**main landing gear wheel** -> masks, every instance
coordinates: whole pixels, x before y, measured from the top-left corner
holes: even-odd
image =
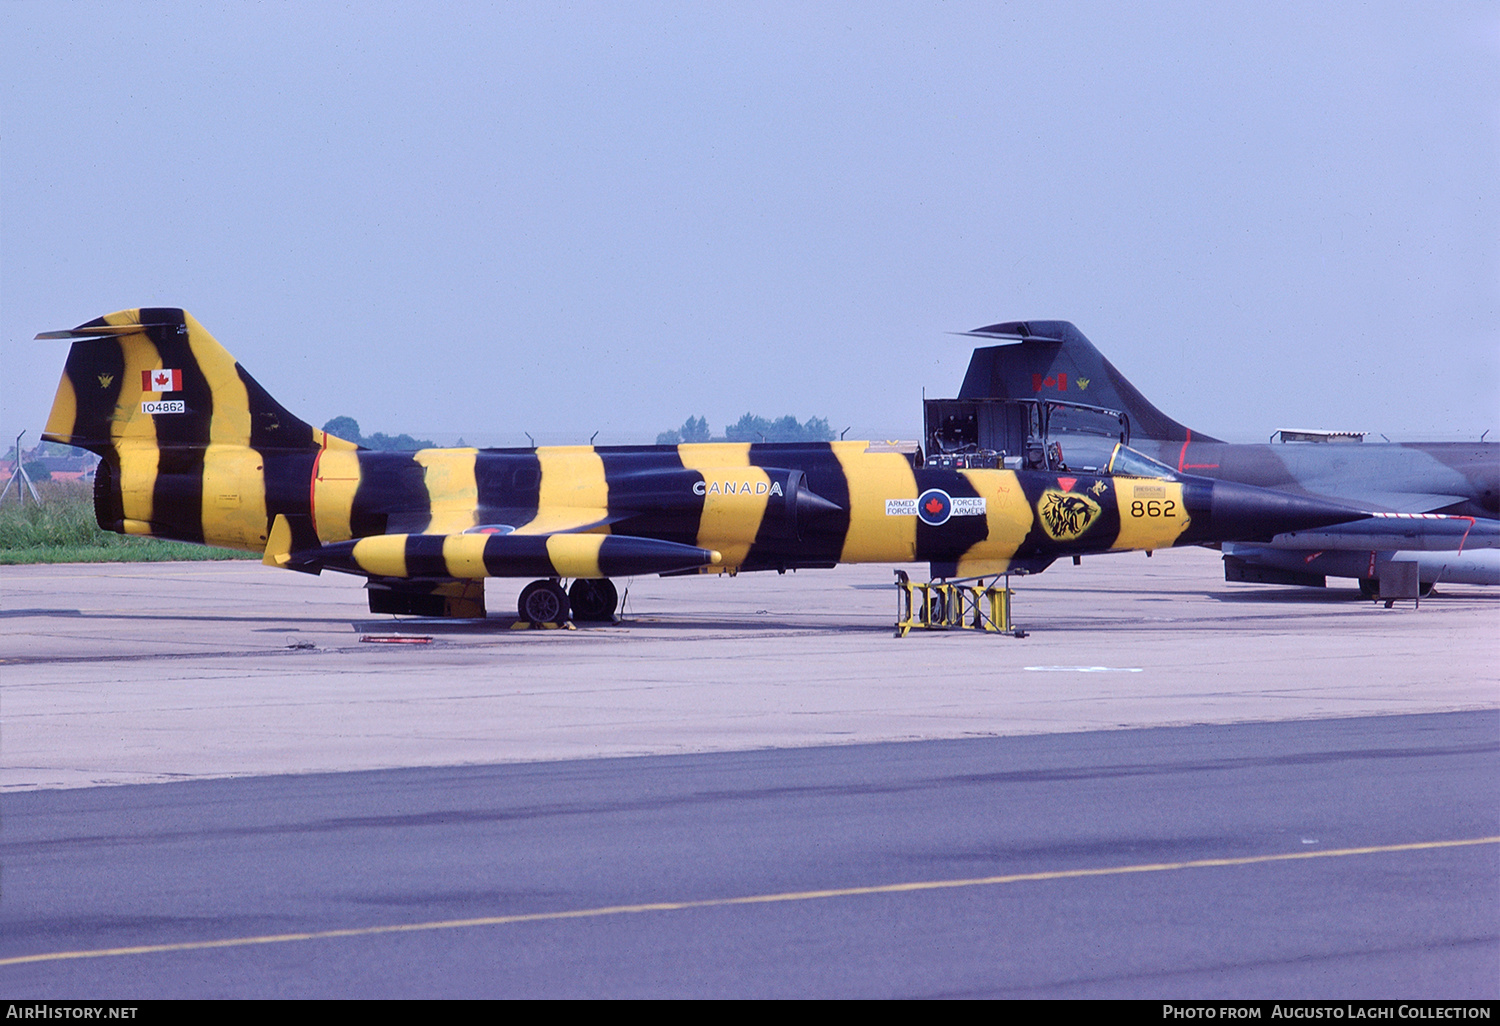
[[[539,580],[527,585],[520,594],[518,602],[520,620],[531,623],[562,623],[568,620],[570,612],[569,598],[557,582],[550,580]]]
[[[947,608],[944,594],[934,592],[929,596],[928,605],[928,623],[934,625],[941,625],[945,623]]]
[[[609,579],[579,579],[574,581],[568,594],[575,621],[603,622],[612,620],[619,600],[617,589]]]

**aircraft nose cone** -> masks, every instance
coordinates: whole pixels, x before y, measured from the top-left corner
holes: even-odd
[[[842,512],[841,507],[806,487],[799,489],[796,500],[797,511],[799,516],[818,515]]]
[[[1206,517],[1195,511],[1193,527],[1202,532],[1204,541],[1268,541],[1282,533],[1307,530],[1369,518],[1369,513],[1320,499],[1219,480],[1206,482],[1209,492]]]

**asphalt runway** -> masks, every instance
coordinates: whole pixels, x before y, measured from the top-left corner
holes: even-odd
[[[1500,714],[1485,712],[1145,730],[459,768],[385,771],[32,792],[7,798],[0,987],[13,998],[256,997],[1494,997],[1500,950],[1495,914],[1500,873]],[[125,949],[123,953],[14,962],[15,957]]]
[[[569,631],[512,631],[506,614],[523,582],[489,581],[491,619],[480,628],[370,617],[357,579],[271,570],[255,562],[0,567],[0,698],[4,714],[3,790],[172,781],[205,777],[565,759],[1489,708],[1500,704],[1500,588],[1442,587],[1443,596],[1386,610],[1347,588],[1322,592],[1225,583],[1216,552],[1194,550],[1099,557],[1015,582],[1015,619],[1032,633],[1024,639],[959,632],[893,636],[896,603],[890,568],[861,566],[788,574],[629,581],[622,623]],[[394,632],[432,637],[429,644],[395,645],[368,641]]]
[[[275,572],[254,563],[0,568],[1,988],[16,999],[196,996],[767,996],[1500,997],[1500,659],[1500,593],[1440,586],[1441,596],[1387,610],[1338,589],[1322,593],[1225,584],[1212,552],[1105,557],[1015,583],[1025,639],[953,633],[894,638],[890,569],[632,582],[621,624],[573,631],[516,632],[501,612],[520,585],[492,581],[490,622],[477,628],[369,617],[356,581]],[[393,634],[431,638],[421,644],[385,644]]]

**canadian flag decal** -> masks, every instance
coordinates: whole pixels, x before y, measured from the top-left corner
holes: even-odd
[[[182,375],[180,369],[158,369],[142,371],[142,391],[160,393],[180,391],[182,387]]]

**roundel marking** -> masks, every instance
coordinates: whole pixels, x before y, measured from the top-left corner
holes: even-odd
[[[952,514],[953,505],[951,497],[945,490],[933,488],[922,493],[917,502],[918,517],[924,522],[932,526],[939,526],[946,522]]]
[[[465,529],[463,533],[468,534],[503,535],[512,533],[517,529],[513,526],[504,524],[485,524]]]

